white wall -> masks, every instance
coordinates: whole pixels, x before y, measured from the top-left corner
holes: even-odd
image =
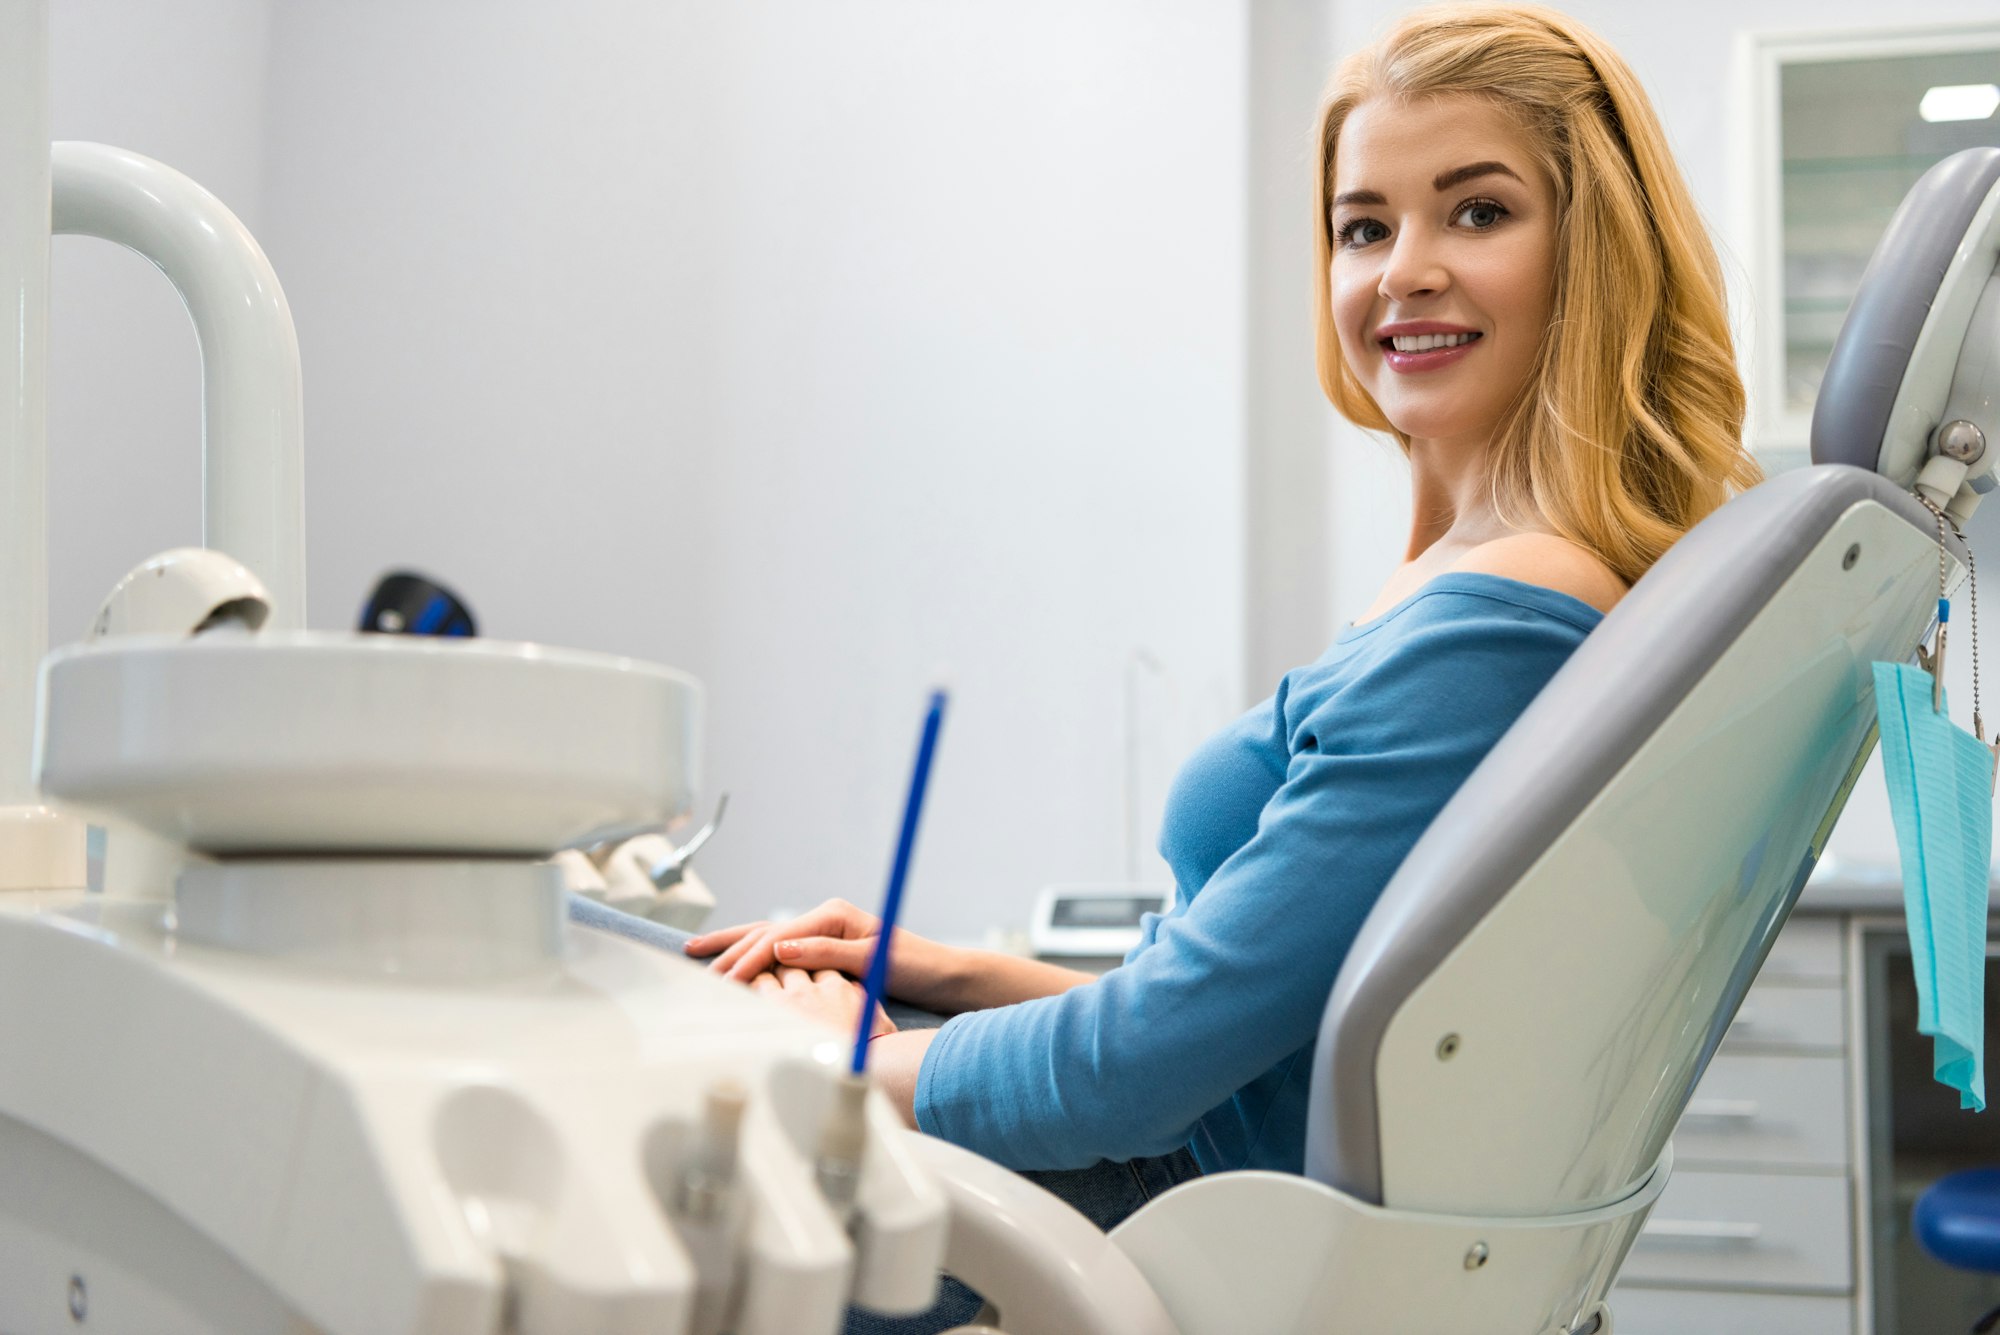
[[[1122,705],[1128,655],[1143,646],[1170,668],[1182,707],[1145,677],[1147,810],[1192,734],[1222,720],[1241,696],[1245,23],[1243,5],[1139,0],[981,6],[757,0],[729,5],[366,0],[274,10],[264,242],[291,296],[306,361],[312,622],[344,625],[383,568],[407,562],[459,585],[493,634],[620,651],[689,668],[709,685],[709,793],[732,792],[730,824],[701,860],[730,917],[835,894],[879,898],[927,682],[944,670],[956,687],[911,899],[911,924],[950,936],[1024,918],[1039,884],[1123,874]]]

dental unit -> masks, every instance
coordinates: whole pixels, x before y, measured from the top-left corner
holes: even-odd
[[[282,292],[250,236],[199,186],[136,154],[48,141],[46,0],[0,0],[0,286],[10,306],[0,373],[0,961],[0,1334],[477,1335],[596,1332],[831,1335],[847,1306],[921,1311],[945,1268],[986,1296],[1008,1335],[1304,1335],[1610,1335],[1609,1289],[1632,1242],[1672,1184],[1671,1131],[1820,854],[1875,739],[1870,663],[1909,660],[1936,612],[1940,542],[1925,496],[1961,523],[1992,488],[2000,367],[2000,149],[1959,153],[1920,180],[1884,237],[1831,361],[1814,423],[1814,466],[1777,476],[1723,506],[1675,546],[1592,633],[1426,832],[1375,907],[1328,1000],[1314,1063],[1307,1174],[1217,1173],[1166,1191],[1109,1235],[1023,1177],[902,1127],[883,1097],[846,1076],[844,1041],[684,960],[566,919],[565,886],[640,905],[690,874],[662,834],[698,797],[702,687],[678,671],[606,655],[474,639],[305,631],[299,361]],[[42,481],[48,242],[53,231],[99,234],[151,257],[186,296],[204,355],[205,550],[169,553],[119,586],[85,640],[47,653]],[[171,851],[86,890],[84,821]],[[1944,534],[1950,583],[1969,558]]]
[[[701,688],[681,674],[620,659],[521,645],[305,632],[298,352],[283,294],[255,242],[214,198],[164,165],[105,146],[48,142],[45,4],[0,4],[1,277],[11,310],[0,458],[8,476],[0,743],[9,812],[0,861],[0,1330],[379,1332],[833,1330],[850,1300],[905,1311],[929,1300],[945,1242],[945,1200],[876,1094],[853,1117],[836,1049],[816,1027],[660,952],[568,925],[557,851],[660,829],[689,809],[697,781]],[[52,655],[35,691],[46,621],[41,482],[48,255],[51,232],[98,234],[146,254],[181,292],[198,331],[204,371],[205,547],[149,561],[108,598],[86,641]],[[112,828],[104,893],[84,889],[84,818]],[[829,1124],[852,1189],[836,1209],[819,1186]]]

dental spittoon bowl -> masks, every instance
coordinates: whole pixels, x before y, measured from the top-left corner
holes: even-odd
[[[665,668],[620,657],[520,643],[310,632],[255,635],[223,632],[194,636],[132,636],[59,650],[45,660],[43,726],[36,745],[42,790],[72,809],[133,825],[212,857],[314,853],[544,857],[560,848],[657,829],[689,809],[695,791],[702,690],[694,679]]]

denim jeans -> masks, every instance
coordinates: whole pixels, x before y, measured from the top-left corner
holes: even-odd
[[[1158,1194],[1200,1175],[1200,1169],[1185,1147],[1168,1155],[1121,1162],[1103,1161],[1083,1169],[1023,1171],[1021,1176],[1058,1196],[1107,1232]],[[979,1295],[949,1276],[944,1276],[934,1308],[917,1316],[893,1317],[851,1307],[845,1327],[846,1335],[931,1335],[972,1321],[985,1304]],[[681,955],[690,934],[571,895],[570,916],[573,921]],[[943,1017],[890,1001],[884,1006],[899,1029],[937,1027]]]

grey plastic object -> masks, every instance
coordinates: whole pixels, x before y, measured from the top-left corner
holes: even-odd
[[[1845,466],[1819,466],[1783,474],[1730,501],[1681,539],[1594,630],[1441,812],[1391,880],[1349,952],[1324,1013],[1314,1058],[1306,1174],[1367,1202],[1384,1205],[1375,1071],[1383,1038],[1401,1006],[1595,800],[1737,639],[1840,517],[1856,504],[1873,500],[1899,515],[1935,542],[1935,520],[1910,494],[1873,473]],[[1739,970],[1737,994],[1719,1000],[1721,1024],[1732,1015],[1810,868],[1807,864]],[[1803,864],[1807,848],[1770,853]],[[1962,565],[1967,554],[1954,538],[1950,547]]]
[[[1846,464],[1883,474],[1902,487],[1912,486],[1926,456],[1889,459],[1885,442],[1892,409],[1903,382],[1917,337],[1932,308],[1947,268],[1979,208],[2000,178],[2000,148],[1984,147],[1961,151],[1932,166],[1911,189],[1895,213],[1867,267],[1829,359],[1812,418],[1810,442],[1813,462]]]

